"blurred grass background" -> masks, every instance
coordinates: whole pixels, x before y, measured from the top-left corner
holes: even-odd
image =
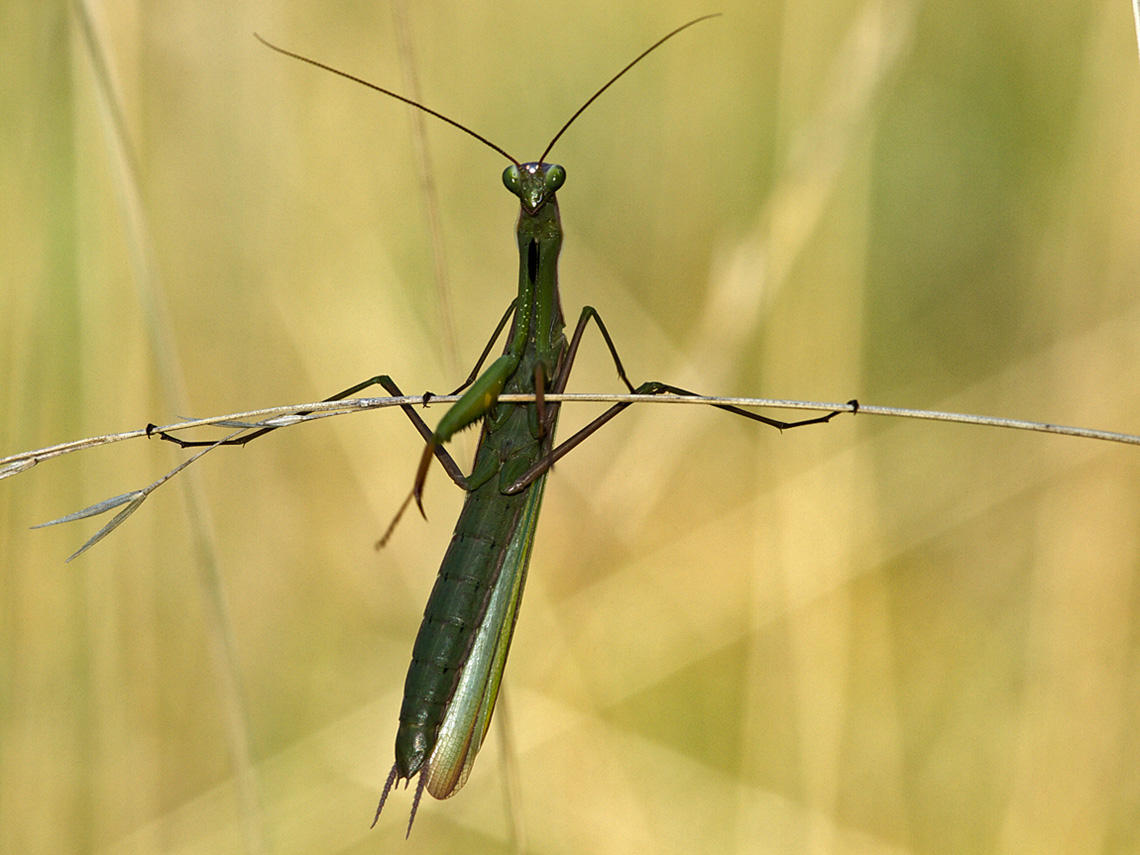
[[[389,768],[407,655],[462,496],[437,471],[428,491],[429,524],[410,517],[384,553],[371,549],[411,482],[420,443],[401,415],[386,411],[298,428],[199,464],[206,512],[172,484],[93,551],[65,566],[95,522],[30,533],[27,527],[150,482],[184,455],[158,442],[119,446],[49,462],[0,486],[0,852],[508,852],[520,828],[525,852],[1076,853],[1140,851],[1139,457],[1133,448],[967,427],[854,419],[783,435],[713,412],[647,407],[633,409],[559,466],[551,480],[507,680],[519,802],[506,810],[498,731],[457,799],[425,803],[406,844],[402,791],[373,831],[367,827]],[[563,304],[571,323],[586,302],[601,309],[634,379],[659,378],[703,391],[948,409],[1140,431],[1140,67],[1127,3],[1065,0],[652,3],[501,3],[416,5],[407,11],[408,40],[424,100],[529,160],[596,86],[664,32],[699,13],[726,13],[677,39],[606,94],[554,149],[570,175],[564,191]],[[433,253],[407,109],[267,51],[251,32],[393,88],[405,89],[388,3],[205,1],[91,8],[136,158],[137,186],[123,181],[96,72],[73,8],[63,3],[9,3],[0,32],[0,455],[175,418],[317,399],[380,371],[413,392],[450,389],[466,372],[515,289],[514,204],[499,182],[502,159],[445,125],[427,123],[456,332],[449,342],[433,283]],[[600,342],[590,338],[572,388],[618,389]],[[566,412],[564,433],[591,414]]]

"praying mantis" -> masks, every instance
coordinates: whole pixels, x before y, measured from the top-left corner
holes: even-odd
[[[432,432],[411,406],[403,408],[427,441],[410,497],[423,512],[422,493],[429,467],[436,456],[467,497],[417,636],[406,681],[394,762],[375,813],[378,820],[393,785],[418,779],[408,825],[409,835],[423,791],[439,799],[452,797],[465,783],[490,726],[521,602],[547,474],[554,463],[628,406],[618,403],[560,445],[554,442],[559,405],[544,405],[544,394],[563,394],[583,335],[592,320],[605,340],[618,374],[633,395],[693,394],[677,387],[654,381],[635,386],[628,379],[611,336],[596,309],[584,307],[569,342],[565,337],[557,270],[563,235],[556,194],[568,177],[564,168],[545,159],[564,132],[610,86],[664,42],[712,15],[699,17],[667,33],[616,74],[572,115],[535,162],[523,163],[472,130],[416,102],[264,41],[273,50],[356,81],[450,123],[506,157],[511,163],[501,176],[505,187],[521,201],[516,233],[519,254],[519,290],[468,379],[455,391],[463,393]],[[483,425],[472,471],[465,476],[442,445],[475,422]],[[838,412],[792,422],[780,421],[729,405],[721,409],[781,429],[828,423]],[[388,376],[380,376],[347,389],[330,400],[352,396],[373,385],[381,385],[394,396],[404,394]],[[483,363],[509,321],[508,343],[502,355],[483,370]],[[502,394],[535,394],[534,404],[499,404]],[[185,448],[215,445],[208,441],[186,441],[160,430],[158,435]],[[266,428],[227,443],[244,444],[274,429]]]

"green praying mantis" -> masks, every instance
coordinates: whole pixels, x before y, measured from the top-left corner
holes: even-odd
[[[412,100],[311,59],[261,41],[274,50],[362,84],[449,123],[503,155],[511,162],[502,175],[503,184],[521,202],[516,234],[520,260],[518,292],[466,381],[453,394],[464,392],[432,431],[410,405],[403,408],[426,441],[412,490],[380,543],[386,542],[407,505],[414,500],[421,512],[424,485],[433,457],[439,460],[450,477],[467,495],[416,638],[405,685],[393,765],[376,810],[377,821],[394,786],[418,777],[408,828],[409,834],[424,790],[439,800],[455,794],[465,783],[484,740],[495,707],[525,583],[547,475],[554,463],[630,405],[615,404],[560,445],[554,441],[560,405],[543,400],[547,394],[563,394],[585,331],[592,320],[603,337],[620,379],[633,395],[692,394],[683,389],[653,380],[635,387],[628,378],[609,331],[594,307],[584,306],[570,340],[566,340],[557,275],[558,258],[563,236],[556,194],[567,179],[565,168],[545,161],[556,142],[589,105],[636,64],[673,36],[716,15],[705,15],[680,26],[657,41],[617,73],[570,117],[535,162],[522,163],[475,131]],[[481,421],[482,429],[472,470],[466,476],[442,446],[458,432]],[[782,422],[729,405],[724,410],[782,429],[829,422],[839,411],[795,422]],[[333,401],[378,384],[395,396],[403,394],[389,376],[377,376],[334,396]],[[484,370],[483,364],[509,321],[510,327],[504,352]],[[534,394],[534,403],[498,403],[501,394]],[[161,436],[185,447],[193,444],[160,432]],[[235,440],[242,444],[266,432],[260,431]]]
[[[454,795],[466,782],[491,722],[522,597],[547,475],[552,465],[631,404],[618,402],[559,445],[554,441],[560,405],[544,401],[546,395],[563,395],[584,333],[592,320],[602,335],[622,383],[635,395],[694,394],[678,387],[652,380],[635,387],[629,380],[610,333],[596,309],[584,306],[570,339],[566,340],[556,268],[563,236],[556,193],[567,179],[566,169],[545,160],[559,138],[602,93],[650,53],[677,34],[716,15],[704,15],[674,29],[637,56],[587,100],[557,132],[536,162],[522,163],[485,137],[420,103],[319,62],[259,40],[273,50],[352,80],[417,108],[469,134],[511,161],[502,176],[504,185],[521,203],[516,233],[519,256],[519,289],[467,379],[453,394],[463,393],[432,430],[408,404],[402,407],[426,442],[412,489],[380,542],[385,543],[412,500],[421,511],[424,485],[433,457],[467,495],[417,634],[405,684],[395,748],[395,761],[381,793],[374,824],[394,787],[418,778],[407,828],[409,835],[424,791],[439,800]],[[483,425],[471,472],[465,476],[444,446],[456,433],[479,422]],[[830,421],[838,412],[787,423],[725,404],[719,408],[782,430]],[[396,397],[404,395],[392,379],[384,374],[355,385],[327,400],[340,400],[377,384]],[[508,322],[510,327],[504,352],[484,370],[483,365]],[[183,440],[155,428],[152,434],[186,447],[217,444]],[[499,403],[503,394],[534,395],[533,403]],[[223,443],[244,444],[274,429],[266,428]]]

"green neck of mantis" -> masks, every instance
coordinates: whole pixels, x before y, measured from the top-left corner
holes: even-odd
[[[546,382],[554,377],[559,359],[565,347],[564,326],[558,289],[557,265],[563,234],[555,191],[565,182],[565,170],[559,165],[528,163],[507,168],[503,176],[504,184],[521,200],[520,213],[516,229],[520,260],[518,301],[515,322],[507,352],[520,360],[519,378],[533,378],[540,367]],[[531,353],[536,361],[532,367],[522,364]]]

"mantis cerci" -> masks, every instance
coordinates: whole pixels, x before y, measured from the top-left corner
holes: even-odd
[[[784,436],[734,417],[641,404],[554,468],[523,614],[511,651],[511,717],[529,851],[921,850],[1053,850],[1064,839],[1095,851],[1097,821],[1127,839],[1130,787],[1113,773],[1135,719],[1127,683],[1135,567],[1135,450],[1082,441],[854,418]],[[631,378],[658,377],[698,391],[814,390],[825,400],[902,401],[1127,429],[1138,421],[1128,380],[1127,243],[1114,244],[1136,183],[1084,139],[1131,139],[1123,128],[1105,134],[1089,66],[1080,98],[1066,100],[1044,45],[1023,67],[1066,104],[1066,147],[1048,147],[1050,125],[1034,124],[1032,157],[1010,156],[995,128],[1016,127],[1003,111],[1040,112],[1046,96],[992,97],[1010,82],[991,64],[978,112],[964,83],[950,111],[938,97],[959,80],[891,30],[888,13],[842,14],[800,43],[808,12],[790,8],[779,24],[730,5],[727,17],[678,38],[595,102],[554,148],[570,177],[558,194],[567,224],[563,274],[570,325],[536,386],[533,369],[500,373],[508,388],[554,397],[566,380],[579,305],[598,306]],[[2,850],[49,839],[55,851],[222,851],[248,805],[277,851],[346,851],[411,829],[388,815],[367,833],[388,764],[410,643],[461,492],[431,474],[426,525],[406,518],[378,559],[370,548],[410,488],[422,442],[412,429],[337,424],[288,431],[185,473],[243,482],[212,484],[230,624],[214,630],[188,571],[182,506],[164,498],[65,569],[59,539],[25,528],[165,470],[165,442],[60,496],[56,466],[5,483],[0,683]],[[177,323],[209,318],[211,339],[180,332],[187,383],[217,385],[192,406],[161,404],[110,388],[151,388],[124,334],[111,371],[90,355],[69,359],[84,390],[67,398],[84,423],[52,418],[53,436],[13,436],[21,398],[3,385],[4,452],[152,418],[336,388],[384,368],[408,391],[454,387],[507,305],[505,250],[525,287],[531,251],[507,244],[507,202],[491,152],[441,124],[430,134],[466,160],[446,160],[440,198],[465,218],[447,226],[454,261],[479,260],[456,279],[465,362],[434,375],[441,335],[396,342],[432,316],[414,249],[388,249],[392,220],[418,222],[416,186],[398,187],[400,107],[379,107],[364,91],[278,61],[249,38],[249,29],[353,71],[391,57],[387,35],[361,20],[368,47],[308,38],[247,15],[217,70],[155,45],[139,52],[147,86],[124,84],[139,151],[159,266],[175,281]],[[388,70],[361,72],[502,142],[533,127],[537,154],[582,98],[685,13],[674,10],[606,44],[611,28],[560,32],[539,78],[533,51],[519,53],[525,91],[470,95],[513,74],[471,65],[500,47],[493,34],[417,33],[437,78],[418,96]],[[496,523],[515,535],[497,603],[471,621],[508,643],[557,419],[564,440],[595,416],[548,400],[509,405],[517,420],[486,425],[475,461],[520,438],[537,480]],[[413,733],[427,758],[473,733],[465,761],[426,760],[411,788],[459,789],[489,719],[502,656],[467,659],[471,691],[446,698],[442,739]],[[493,744],[456,800],[419,812],[411,845],[445,851],[440,835],[453,827],[465,852],[503,836]],[[80,191],[82,272],[116,249],[107,212]],[[585,331],[571,389],[613,383],[613,359],[596,329]],[[131,316],[91,303],[117,280],[108,275],[79,292],[84,345]],[[1001,229],[1024,185],[1053,189],[1073,210],[1039,202],[1015,235]],[[205,655],[233,640],[242,691],[231,695]],[[208,118],[233,127],[223,159],[185,129]],[[8,343],[39,329],[25,302],[5,303]],[[154,114],[165,69],[178,72],[178,114]],[[196,265],[224,247],[240,250],[224,275]],[[78,159],[79,187],[98,187],[98,156]],[[248,199],[249,220],[231,221],[216,196]],[[247,800],[238,768],[243,725],[254,788]],[[416,753],[402,753],[388,785],[415,774]],[[184,227],[159,205],[168,194],[194,220]],[[469,398],[440,430],[480,415]],[[527,338],[519,362],[540,365],[539,340]],[[160,157],[177,161],[187,180],[154,171]],[[993,246],[1009,247],[1005,264],[985,265]],[[311,262],[300,251],[308,243],[332,251]],[[949,252],[951,230],[975,251]],[[41,823],[31,800],[58,808]],[[584,66],[572,84],[551,71]],[[509,121],[483,111],[510,102]],[[60,385],[43,378],[30,401]],[[234,306],[211,290],[228,281]]]

